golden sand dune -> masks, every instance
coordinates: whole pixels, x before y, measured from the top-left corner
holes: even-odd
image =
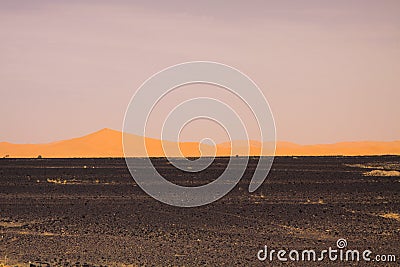
[[[15,144],[4,142],[0,142],[0,157],[26,157],[28,158],[41,156],[46,158],[53,157],[59,158],[66,157],[123,157],[122,138],[122,132],[117,131],[106,128],[96,132],[82,137],[61,141],[43,144]],[[177,143],[149,138],[144,138],[140,136],[129,134],[124,134],[124,139],[131,149],[127,151],[128,156],[137,157],[147,156],[143,145],[144,141],[149,156],[165,156],[163,148],[172,156],[181,156],[181,151],[184,156],[190,156],[197,157],[201,155],[208,156],[215,154],[219,156],[227,156],[231,155],[232,144],[228,142],[219,144],[215,147],[207,144],[200,144],[196,142],[185,142]],[[345,142],[332,144],[310,145],[300,145],[288,142],[277,142],[276,155],[388,155],[400,155],[400,141],[384,142],[371,142]],[[261,151],[262,143],[255,141],[250,141],[250,146],[247,145],[247,141],[234,141],[235,151],[232,151],[232,155],[265,155],[267,150]],[[263,143],[264,148],[265,147],[272,144]]]
[[[349,155],[353,156],[358,155],[400,155],[400,141],[381,142],[377,141],[360,141],[358,142],[343,142],[331,144],[304,145],[300,145],[288,142],[278,142],[276,154],[279,155]]]

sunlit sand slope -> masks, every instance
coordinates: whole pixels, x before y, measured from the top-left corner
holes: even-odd
[[[0,157],[39,157],[37,156],[58,158],[67,157],[123,157],[122,132],[117,131],[106,128],[91,134],[78,138],[43,144],[15,144],[4,142],[0,142]],[[196,157],[201,156],[261,155],[269,155],[273,148],[272,144],[268,143],[262,143],[255,141],[234,141],[233,144],[229,142],[219,144],[215,147],[207,144],[200,144],[196,142],[184,142],[178,143],[148,138],[130,134],[124,134],[124,140],[129,149],[125,151],[128,156],[137,157],[142,157],[148,155],[154,157],[160,157],[165,156],[164,151],[167,151],[168,155],[173,157],[186,156]],[[281,141],[276,143],[276,155],[313,155],[317,156],[322,155],[400,155],[400,141],[384,142],[374,142],[370,141],[360,142],[344,142],[332,144],[306,145],[300,145],[293,143]]]

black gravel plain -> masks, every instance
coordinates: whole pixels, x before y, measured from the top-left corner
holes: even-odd
[[[129,172],[123,159],[0,159],[0,265],[45,266],[278,266],[282,264],[297,266],[346,266],[350,265],[369,266],[398,266],[400,259],[400,222],[397,216],[400,212],[400,176],[364,176],[368,171],[379,170],[400,171],[400,156],[380,156],[376,157],[276,157],[271,172],[262,186],[252,194],[246,189],[259,158],[251,158],[246,173],[238,185],[226,196],[212,204],[195,208],[182,208],[169,206],[152,199],[136,185]],[[259,261],[256,253],[266,245],[271,249],[322,250],[331,247],[336,248],[336,241],[340,238],[347,239],[347,249],[371,250],[374,254],[395,255],[398,262],[350,262],[330,261],[326,258],[323,262],[279,262],[276,257],[271,261]],[[217,158],[208,170],[192,174],[175,169],[166,159],[158,158],[153,161],[158,170],[171,181],[178,184],[194,186],[210,182],[224,170],[229,158]]]

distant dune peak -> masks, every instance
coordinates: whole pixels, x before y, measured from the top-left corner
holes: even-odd
[[[43,157],[67,158],[74,157],[123,157],[122,139],[123,132],[108,128],[104,128],[97,131],[81,137],[45,144],[14,144],[6,142],[0,142],[0,157],[30,158]],[[252,140],[248,141],[244,140],[239,140],[231,142],[224,142],[216,145],[194,142],[185,142],[177,143],[142,137],[137,135],[126,133],[124,136],[124,141],[133,148],[128,156],[134,157],[153,156],[158,157],[165,156],[164,149],[168,150],[171,156],[183,156],[188,157],[211,156],[228,156],[233,155],[231,149],[235,148],[235,154],[242,155],[266,155],[264,148],[268,146],[271,150],[271,144]],[[303,156],[340,155],[400,155],[400,141],[383,142],[375,141],[349,142],[343,142],[331,144],[301,145],[285,141],[276,142],[276,155]],[[147,151],[140,149],[143,145],[143,141],[145,141]]]
[[[95,132],[89,134],[87,135],[102,134],[122,134],[122,132],[108,128],[104,128],[102,129],[101,129]]]

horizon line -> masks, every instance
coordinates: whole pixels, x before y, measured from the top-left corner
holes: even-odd
[[[88,136],[105,131],[113,131],[122,134],[127,134],[145,138],[166,142],[192,143],[202,143],[197,141],[176,141],[165,139],[161,139],[153,137],[148,137],[113,129],[108,127],[105,127],[93,132],[88,133],[80,136],[71,137],[69,138],[46,142],[40,143],[17,143],[5,141],[0,141],[0,143],[4,143],[16,145],[41,145],[52,144],[65,141],[71,140]],[[275,140],[276,143],[281,142],[289,143],[301,146],[309,146],[328,145],[332,145],[344,143],[366,143],[371,142],[369,143],[378,142],[386,143],[395,142],[400,142],[400,139],[390,140],[392,141],[372,140],[354,140],[342,141],[327,143],[323,143],[303,144],[292,141],[284,140]],[[274,141],[263,141],[251,139],[246,140],[228,140],[214,144],[218,146],[222,144],[236,142],[246,141],[251,142],[268,143]],[[211,144],[203,143],[204,145],[214,146]]]

